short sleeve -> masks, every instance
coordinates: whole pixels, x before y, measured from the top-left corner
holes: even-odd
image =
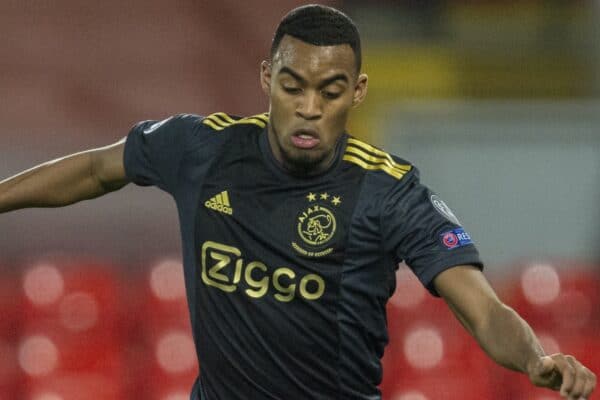
[[[399,261],[404,260],[421,282],[433,295],[438,296],[433,286],[433,281],[436,276],[443,271],[454,266],[463,265],[473,265],[481,269],[483,265],[472,239],[451,210],[441,199],[438,195],[419,182],[418,170],[414,169],[395,185],[387,196],[383,210],[382,221],[384,239],[386,250],[393,252]]]
[[[185,114],[170,117],[161,121],[150,120],[141,122],[135,125],[129,133],[126,141],[124,153],[124,162],[126,174],[131,181],[142,186],[155,185],[168,192],[172,192],[177,182],[179,167],[184,156],[199,117]]]

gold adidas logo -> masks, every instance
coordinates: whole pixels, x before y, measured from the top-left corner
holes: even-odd
[[[224,191],[209,199],[204,203],[206,207],[225,214],[232,215],[233,211],[229,199],[228,191]]]

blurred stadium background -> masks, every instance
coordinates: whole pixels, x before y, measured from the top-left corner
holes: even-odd
[[[487,265],[486,273],[501,296],[533,325],[547,352],[570,351],[600,373],[600,209],[600,2],[596,0],[389,1],[330,1],[354,17],[363,35],[365,71],[370,75],[370,94],[352,121],[351,132],[417,164],[424,182],[436,189],[455,211],[477,242]],[[170,198],[160,191],[129,186],[117,193],[62,209],[24,210],[0,216],[0,399],[47,400],[125,399],[185,400],[198,369],[186,313],[176,212]],[[182,112],[205,114],[218,111],[244,115],[264,112],[267,104],[258,84],[258,64],[267,53],[272,33],[283,13],[304,2],[267,0],[244,3],[228,0],[218,2],[137,0],[104,2],[7,0],[0,2],[0,149],[0,175],[2,179],[38,163],[83,149],[109,144],[124,136],[135,122]],[[394,400],[481,399],[557,399],[552,392],[531,387],[524,376],[496,367],[457,323],[441,301],[427,295],[404,265],[398,269],[398,288],[388,307],[391,340],[384,357],[383,398]]]

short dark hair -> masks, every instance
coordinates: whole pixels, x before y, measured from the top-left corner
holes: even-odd
[[[286,34],[310,44],[320,46],[327,46],[347,44],[353,49],[355,55],[357,72],[360,71],[362,62],[360,36],[357,28],[354,22],[344,13],[334,8],[322,5],[314,4],[310,4],[293,9],[282,19],[276,31],[273,39],[270,54],[272,60],[277,50],[282,39]]]

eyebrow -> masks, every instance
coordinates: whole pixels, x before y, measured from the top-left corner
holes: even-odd
[[[325,79],[320,83],[319,88],[323,88],[336,81],[339,80],[349,83],[349,80],[346,74],[342,73],[339,73]],[[308,81],[297,72],[290,68],[285,66],[280,69],[279,73],[286,73],[290,75],[302,84],[306,84]]]

